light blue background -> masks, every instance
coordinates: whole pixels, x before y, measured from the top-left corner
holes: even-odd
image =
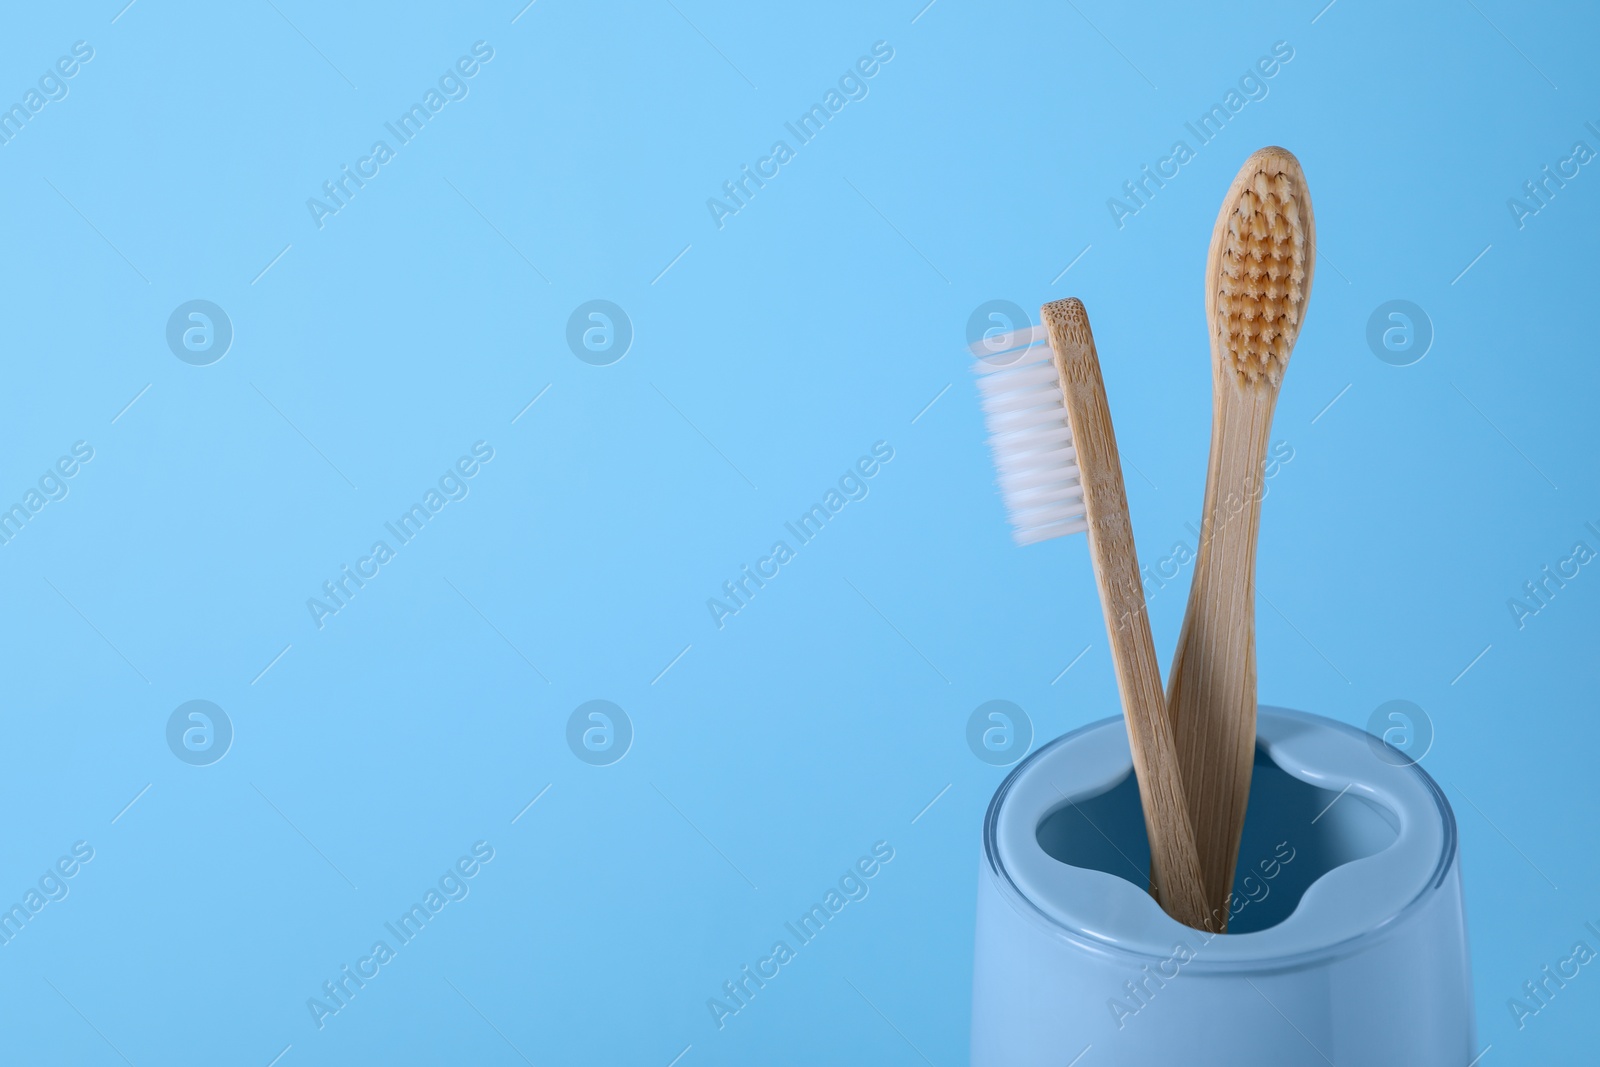
[[[1226,185],[1250,150],[1277,142],[1299,154],[1312,187],[1323,256],[1273,434],[1294,449],[1263,506],[1258,605],[1261,698],[1361,724],[1386,699],[1416,701],[1437,733],[1424,765],[1442,781],[1460,821],[1484,1065],[1593,1057],[1600,975],[1585,970],[1519,1031],[1505,1003],[1600,921],[1594,773],[1600,570],[1587,566],[1520,630],[1506,603],[1581,540],[1600,550],[1593,291],[1600,176],[1588,165],[1520,230],[1505,202],[1600,122],[1593,16],[1576,5],[1262,3],[1214,16],[1179,5],[810,4],[780,10],[688,0],[588,6],[557,0],[431,7],[117,1],[13,10],[0,43],[0,101],[15,102],[79,39],[95,56],[0,152],[7,218],[0,290],[0,498],[9,506],[79,439],[95,457],[0,553],[5,625],[0,903],[13,902],[79,839],[96,855],[0,953],[1,1058],[16,1063],[277,1063],[958,1064],[966,1061],[978,825],[1002,774],[966,748],[966,716],[990,698],[1025,707],[1041,742],[1118,707],[1084,540],[1014,548],[998,501],[963,346],[966,318],[983,301],[1083,297],[1095,325],[1145,563],[1161,558],[1199,516],[1210,408],[1201,283],[1207,238]],[[496,856],[398,958],[319,1031],[305,1004],[477,840]],[[896,852],[855,902],[720,1031],[705,1004],[878,840]],[[305,604],[480,439],[495,459],[321,631]],[[705,203],[881,39],[895,55],[831,124],[719,231]],[[878,440],[895,454],[852,503],[721,631],[705,606]],[[321,230],[305,203],[480,39],[495,58]],[[1105,204],[1281,40],[1295,58],[1121,230]],[[567,316],[594,297],[625,307],[637,334],[624,360],[595,368],[567,349]],[[568,714],[594,697],[626,708],[637,735],[621,762],[594,768],[566,747]],[[181,363],[163,338],[173,308],[200,297],[226,308],[236,339],[214,366]],[[221,762],[193,768],[166,747],[167,716],[193,698],[224,707],[237,734]],[[1367,347],[1367,317],[1391,298],[1424,307],[1437,336],[1421,362],[1395,368]],[[1171,658],[1188,571],[1150,600],[1159,652]]]

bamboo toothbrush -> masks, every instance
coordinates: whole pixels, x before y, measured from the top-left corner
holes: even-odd
[[[1180,777],[1177,750],[1164,704],[1158,665],[1147,617],[1116,444],[1090,326],[1082,303],[1075,298],[1044,304],[1040,316],[1046,325],[983,344],[975,365],[1002,491],[1018,543],[1025,544],[1086,530],[1118,681],[1150,847],[1155,895],[1165,911],[1186,926],[1213,929]]]
[[[1312,284],[1316,240],[1312,207],[1302,169],[1292,153],[1270,146],[1254,153],[1242,167],[1225,197],[1212,235],[1206,272],[1205,302],[1213,367],[1213,425],[1201,537],[1187,609],[1169,679],[1168,704],[1210,906],[1224,930],[1251,781],[1257,699],[1254,642],[1255,559],[1266,453],[1275,400],[1303,319]]]

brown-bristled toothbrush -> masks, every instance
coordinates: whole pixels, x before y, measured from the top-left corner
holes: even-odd
[[[1155,895],[1162,908],[1181,923],[1206,930],[1219,928],[1208,904],[1180,778],[1177,747],[1166,711],[1133,540],[1119,458],[1094,342],[1082,302],[1071,298],[1043,305],[1043,327],[1020,331],[975,351],[990,440],[1016,539],[1024,544],[1086,530],[1119,688],[1150,847]]]
[[[1249,792],[1254,754],[1257,699],[1254,642],[1255,561],[1265,462],[1274,407],[1286,367],[1303,321],[1313,277],[1315,234],[1311,201],[1299,161],[1283,148],[1269,147],[1255,152],[1244,164],[1225,197],[1212,235],[1206,271],[1205,302],[1213,370],[1213,426],[1201,533],[1190,596],[1169,679],[1168,709],[1179,749],[1181,769],[1210,907],[1224,929]]]

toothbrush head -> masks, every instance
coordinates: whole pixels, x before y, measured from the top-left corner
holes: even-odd
[[[1309,194],[1300,164],[1288,150],[1270,146],[1254,153],[1244,164],[1224,200],[1213,235],[1207,271],[1207,305],[1219,371],[1224,365],[1242,385],[1279,387],[1302,322],[1312,282],[1315,252],[1314,224]]]
[[[1044,327],[1033,327],[978,341],[971,348],[999,485],[1017,544],[1024,545],[1087,530],[1087,521],[1077,457],[1048,332]]]

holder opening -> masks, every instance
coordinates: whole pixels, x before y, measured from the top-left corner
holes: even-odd
[[[1284,771],[1258,745],[1230,909],[1229,935],[1263,931],[1290,917],[1306,891],[1318,878],[1339,866],[1378,853],[1398,839],[1399,821],[1396,813],[1361,796],[1318,788]],[[1063,804],[1047,813],[1036,828],[1037,843],[1048,856],[1062,863],[1112,874],[1145,889],[1149,884],[1149,848],[1136,781],[1131,771],[1116,784],[1085,800]]]

